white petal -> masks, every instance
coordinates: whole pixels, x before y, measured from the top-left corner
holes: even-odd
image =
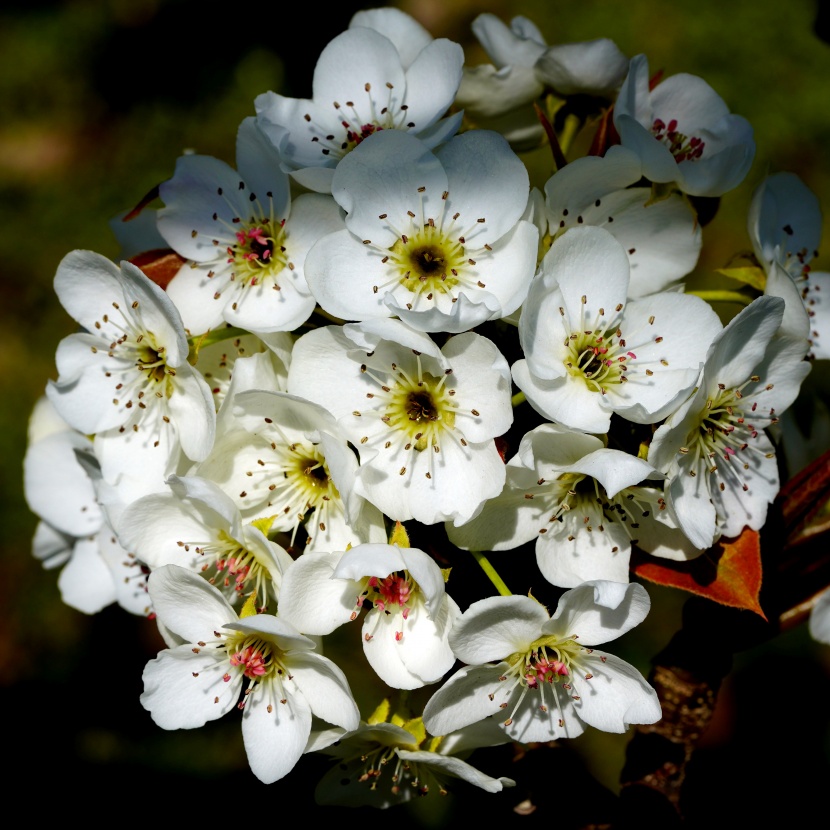
[[[190,643],[160,652],[157,658],[148,662],[143,672],[144,692],[140,698],[142,705],[150,712],[154,722],[165,729],[186,729],[200,727],[209,721],[217,719],[233,708],[237,701],[242,683],[242,674],[236,673],[227,683],[222,679],[229,665],[225,650],[203,649],[195,654]]]
[[[313,652],[293,652],[286,659],[286,664],[300,692],[310,706],[313,715],[327,722],[348,730],[357,729],[360,719],[359,712],[345,675],[331,660]]]
[[[88,439],[74,431],[60,431],[29,445],[24,458],[24,490],[29,508],[56,528],[72,536],[86,536],[97,531],[101,525],[102,517],[92,482],[78,462],[76,451],[89,452],[92,446]]]
[[[362,581],[332,577],[333,571],[342,554],[319,551],[303,553],[283,575],[279,608],[280,617],[305,634],[322,635],[330,633],[360,611],[359,599],[363,590]]]
[[[426,728],[433,736],[445,735],[500,712],[502,699],[490,695],[499,689],[500,682],[498,679],[502,671],[507,668],[507,664],[501,663],[494,666],[466,666],[454,674],[430,699],[425,706],[423,717]]]
[[[650,598],[645,589],[637,583],[629,584],[601,580],[586,583],[563,594],[549,623],[542,626],[545,631],[567,638],[575,635],[582,646],[592,646],[614,640],[643,621],[650,608]]]
[[[116,589],[114,575],[101,555],[96,539],[82,539],[76,543],[69,561],[60,573],[58,584],[63,602],[71,607],[88,614],[96,613],[116,601]]]
[[[249,764],[254,775],[261,781],[267,784],[281,779],[292,770],[303,753],[311,730],[311,710],[303,695],[297,692],[290,681],[286,682],[285,698],[281,698],[275,682],[269,680],[258,683],[253,693],[246,697],[242,723],[243,740]]]
[[[483,599],[473,603],[456,623],[450,635],[450,644],[459,660],[469,664],[476,664],[502,659],[513,653],[526,651],[529,645],[540,636],[541,627],[549,620],[548,612],[542,604],[527,596],[498,596]]]
[[[230,621],[236,619],[236,613],[217,589],[200,576],[180,566],[167,565],[152,571],[148,579],[148,590],[155,612],[164,625],[188,643],[217,639],[213,633]]]
[[[488,792],[501,792],[504,787],[516,786],[512,779],[502,777],[497,779],[488,776],[464,761],[457,758],[424,751],[413,751],[398,749],[397,753],[400,758],[413,764],[424,764],[438,770],[444,775],[449,775],[466,781]]]
[[[595,652],[588,657],[580,657],[579,668],[586,669],[592,675],[589,680],[575,674],[571,681],[573,687],[580,699],[574,704],[579,716],[588,724],[603,731],[617,733],[625,732],[630,724],[649,724],[657,722],[662,716],[661,706],[656,692],[645,680],[637,669],[614,655],[603,655]]]

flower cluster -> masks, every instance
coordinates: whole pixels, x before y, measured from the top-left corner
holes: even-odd
[[[184,155],[158,191],[150,248],[171,251],[181,265],[167,285],[157,285],[131,257],[115,264],[97,253],[74,250],[58,265],[54,291],[80,329],[58,345],[56,377],[32,416],[25,468],[26,499],[40,520],[33,551],[47,566],[63,566],[59,582],[65,603],[91,614],[112,603],[155,620],[167,648],[146,665],[141,703],[162,729],[191,729],[238,709],[250,770],[264,783],[282,779],[307,752],[328,752],[341,766],[317,790],[322,803],[390,805],[446,786],[451,777],[494,793],[515,782],[483,774],[464,760],[473,749],[513,741],[527,744],[578,736],[588,727],[618,733],[662,718],[657,694],[634,665],[597,648],[636,627],[649,612],[649,594],[630,574],[633,549],[666,560],[692,560],[722,538],[761,528],[780,485],[773,429],[796,398],[813,359],[826,358],[825,275],[809,271],[820,223],[817,201],[795,175],[773,174],[757,189],[747,223],[761,282],[732,317],[683,283],[697,263],[705,231],[694,207],[700,198],[718,198],[744,181],[754,157],[753,131],[702,79],[683,73],[655,83],[644,54],[627,59],[610,40],[549,46],[531,21],[479,15],[472,27],[493,64],[468,68],[460,45],[433,36],[401,10],[361,10],[320,55],[307,101],[265,91],[238,129],[235,165],[200,154]],[[533,183],[519,152],[546,142],[552,147],[549,179]],[[323,647],[332,632],[361,618],[353,654]],[[535,549],[532,584],[497,551]],[[383,702],[358,700],[351,689],[356,675],[372,678]],[[569,159],[571,137],[595,134],[590,155]],[[494,596],[472,593],[479,564],[491,576]]]

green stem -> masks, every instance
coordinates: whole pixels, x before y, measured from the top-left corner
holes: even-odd
[[[513,594],[506,585],[490,562],[480,551],[469,551],[498,591],[501,596],[510,596]]]
[[[511,400],[511,404],[513,408],[514,408],[526,401],[526,395],[521,391],[512,396]]]
[[[690,290],[685,293],[697,296],[708,302],[730,302],[739,304],[743,306],[748,306],[754,299],[745,293],[739,291],[719,290]]]

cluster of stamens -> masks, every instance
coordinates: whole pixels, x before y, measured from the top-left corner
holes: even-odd
[[[387,95],[386,102],[382,103],[372,95],[372,86],[367,81],[362,88],[366,95],[366,101],[360,106],[353,100],[346,101],[344,106],[338,101],[331,102],[340,117],[340,125],[344,132],[338,136],[333,132],[324,133],[319,130],[312,135],[311,142],[320,145],[322,155],[338,160],[356,147],[373,133],[387,129],[409,130],[416,126],[408,117],[408,105],[399,103],[399,98],[392,83],[386,82]],[[314,120],[309,113],[303,117],[310,123]]]
[[[122,433],[130,429],[135,432],[139,432],[139,425],[146,425],[158,435],[170,422],[165,402],[172,392],[176,370],[167,363],[165,346],[157,343],[152,333],[142,330],[133,316],[124,313],[118,302],[113,302],[112,307],[117,313],[114,317],[106,313],[94,325],[95,329],[113,328],[121,332],[109,345],[106,351],[107,357],[134,363],[137,374],[108,369],[104,372],[107,378],[116,377],[112,404],[127,411],[127,419],[118,429]],[[130,305],[137,317],[140,313],[140,305],[138,299]],[[97,347],[91,346],[93,354],[102,350]],[[158,401],[162,407],[150,407]],[[158,446],[159,440],[153,445]]]
[[[431,448],[435,454],[440,453],[440,442],[443,437],[449,437],[466,447],[467,441],[456,431],[456,419],[460,413],[458,405],[454,400],[455,390],[447,385],[453,371],[449,368],[438,378],[422,369],[419,353],[415,352],[417,361],[415,376],[411,375],[395,363],[391,364],[391,373],[385,377],[379,375],[365,365],[361,365],[361,372],[369,375],[376,380],[379,390],[367,393],[367,397],[377,402],[376,412],[382,421],[397,435],[394,446],[398,447],[403,440],[405,450],[421,452]],[[383,446],[387,450],[393,446],[392,440],[385,440]],[[360,444],[367,444],[369,437],[365,436],[360,439]],[[478,416],[478,410],[471,410],[471,414]],[[401,475],[405,474],[407,468],[402,468]]]
[[[764,392],[772,389],[772,383],[757,390],[752,399],[746,400],[742,391],[750,384],[760,384],[761,380],[758,375],[754,375],[738,387],[728,388],[719,383],[716,392],[706,400],[706,404],[699,417],[699,424],[689,435],[686,446],[680,448],[680,454],[685,455],[691,453],[693,462],[689,472],[691,476],[707,471],[713,475],[719,472],[719,459],[730,463],[729,473],[736,474],[738,467],[748,470],[751,464],[743,454],[747,452],[760,452],[753,442],[765,427],[778,422],[773,407],[766,410],[759,408],[758,399]],[[744,491],[750,489],[738,473],[738,478]],[[774,458],[774,453],[763,452],[765,458]],[[722,480],[718,485],[723,491],[726,486]]]
[[[653,509],[665,510],[665,501],[656,490],[635,486],[624,488],[612,498],[608,497],[604,488],[595,478],[577,473],[564,473],[551,482],[541,477],[537,482],[536,486],[525,492],[525,499],[539,501],[547,517],[547,525],[540,528],[538,534],[547,534],[551,523],[557,522],[568,532],[567,539],[571,543],[580,531],[604,533],[606,521],[622,523],[630,533],[639,529],[639,519],[648,517]],[[613,546],[610,551],[615,554],[619,547]]]
[[[382,612],[386,612],[390,606],[400,606],[403,619],[406,620],[410,611],[408,604],[418,587],[405,571],[402,575],[394,573],[385,578],[371,577],[368,581],[368,589],[367,598],[373,603],[376,608]]]
[[[212,267],[207,273],[207,278],[229,278],[230,284],[241,288],[257,286],[270,279],[273,290],[282,290],[276,279],[286,267],[293,272],[294,268],[287,251],[287,235],[285,229],[285,219],[278,218],[274,213],[273,194],[268,190],[265,203],[261,201],[254,192],[247,192],[251,212],[246,218],[236,215],[229,222],[214,211],[211,218],[217,227],[211,239],[212,246],[216,249],[216,259],[208,259]],[[222,187],[218,187],[216,192],[233,212],[237,214],[237,203],[226,195]],[[225,287],[220,284],[213,298],[219,300]],[[239,191],[248,191],[247,184],[239,180]],[[206,263],[192,261],[190,267],[195,268]],[[193,229],[192,234],[194,238],[200,235],[199,231]]]
[[[689,160],[695,160],[701,158],[706,144],[701,138],[693,136],[689,137],[677,131],[677,119],[671,119],[667,124],[659,118],[655,118],[651,129],[653,136],[666,145],[677,163]]]
[[[244,474],[251,481],[247,488],[239,493],[239,498],[252,506],[263,501],[262,488],[266,488],[264,497],[268,506],[274,508],[280,530],[292,529],[292,545],[299,525],[305,521],[310,510],[314,512],[314,520],[306,524],[309,543],[317,530],[326,531],[330,511],[342,511],[342,500],[331,476],[325,458],[318,445],[306,440],[294,441],[270,418],[266,418],[267,430],[274,433],[269,443],[270,452],[257,460],[257,464]]]
[[[245,597],[253,593],[260,597],[268,597],[274,590],[270,587],[272,579],[267,567],[258,560],[254,552],[248,549],[222,531],[216,541],[204,544],[197,544],[181,541],[176,544],[187,552],[192,549],[205,560],[201,566],[201,571],[210,583],[229,590],[235,596]],[[264,604],[259,610],[263,611],[268,606]]]
[[[478,261],[489,256],[492,249],[489,244],[477,245],[474,238],[485,229],[486,219],[480,216],[470,223],[461,219],[461,213],[447,214],[449,191],[442,191],[438,216],[427,216],[424,203],[425,186],[417,189],[418,212],[411,210],[394,225],[387,212],[377,217],[398,237],[390,248],[375,247],[369,239],[362,241],[379,256],[387,268],[388,280],[373,287],[373,292],[389,291],[410,310],[418,311],[440,304],[446,312],[447,302],[456,303],[461,292],[482,290],[487,286],[481,279]]]
[[[605,319],[605,309],[599,308],[597,319],[587,327],[583,324],[578,330],[572,331],[563,344],[567,350],[564,362],[566,368],[571,375],[583,377],[589,389],[604,395],[609,386],[621,384],[627,381],[626,373],[632,360],[636,360],[636,354],[626,347],[626,342],[619,327],[609,327]],[[614,310],[618,316],[624,305],[620,304]],[[565,316],[565,308],[559,307],[560,315]],[[586,305],[587,297],[582,296],[582,305]]]
[[[238,219],[232,220],[239,223],[239,228],[233,231],[237,243],[227,246],[228,261],[234,268],[232,278],[244,285],[257,285],[263,277],[279,274],[287,264],[284,227],[284,221],[275,224],[271,218],[252,218],[245,224]]]
[[[573,671],[573,662],[582,648],[576,642],[576,634],[564,641],[553,635],[546,635],[534,641],[526,651],[514,653],[505,659],[509,668],[498,680],[502,682],[512,681],[510,687],[520,686],[522,691],[504,724],[508,726],[512,723],[516,712],[529,691],[536,692],[540,695],[539,709],[544,712],[550,711],[546,696],[549,693],[553,698],[553,708],[562,711],[558,701],[557,685],[570,695],[571,686],[567,681]],[[504,703],[501,708],[507,708],[508,703]],[[560,718],[559,724],[563,727],[564,723]],[[489,696],[494,699],[495,692]]]

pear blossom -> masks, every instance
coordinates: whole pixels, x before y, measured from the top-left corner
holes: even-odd
[[[612,98],[625,77],[629,62],[613,42],[606,38],[583,42],[549,46],[537,26],[524,16],[515,16],[508,26],[493,14],[485,13],[477,16],[472,24],[473,31],[492,63],[465,68],[456,103],[464,109],[466,117],[480,127],[500,131],[515,148],[529,149],[544,140],[544,131],[530,105],[548,89],[558,96],[586,95]]]
[[[636,299],[668,288],[695,268],[702,245],[702,234],[697,218],[682,195],[674,193],[658,201],[652,201],[652,188],[637,186],[642,177],[642,164],[636,154],[621,145],[614,145],[602,156],[587,156],[576,159],[557,171],[544,185],[549,244],[555,244],[569,229],[581,226],[599,226],[611,233],[627,252],[630,266],[629,298]]]
[[[360,453],[360,466],[355,476],[354,490],[396,521],[412,519],[428,524],[449,520],[462,524],[476,514],[485,500],[500,493],[506,472],[493,439],[507,431],[512,421],[509,372],[505,359],[490,340],[472,332],[450,338],[442,350],[429,337],[396,320],[374,320],[363,324],[320,328],[305,334],[296,342],[289,377],[289,391],[325,406],[337,418],[342,430]]]
[[[245,381],[249,388],[263,388],[284,391],[294,338],[287,332],[272,332],[259,335],[247,334],[215,342],[199,349],[196,366],[210,387],[217,414],[231,386],[231,381],[237,368],[251,378]],[[251,362],[257,355],[262,355],[261,359]],[[240,383],[235,388],[241,392]],[[217,423],[217,435],[220,428]]]
[[[596,646],[611,641],[638,625],[648,613],[650,602],[647,592],[638,584],[596,580],[564,592],[552,617],[532,596],[493,596],[473,603],[455,624],[449,641],[458,659],[467,664],[458,671],[430,698],[423,712],[424,724],[432,734],[443,735],[490,717],[498,721],[510,739],[524,743],[543,742],[581,735],[587,725],[608,732],[624,733],[630,724],[654,724],[662,714],[657,694],[635,667],[613,655],[597,650]]]
[[[695,393],[657,429],[649,447],[648,462],[667,476],[666,500],[681,529],[698,548],[708,549],[719,536],[736,537],[744,527],[760,530],[766,519],[768,507],[780,489],[775,449],[765,431],[794,400],[811,365],[805,359],[807,340],[776,336],[784,313],[784,301],[775,296],[759,297],[735,317],[712,342]]]
[[[259,609],[274,609],[278,601],[282,574],[293,561],[285,550],[267,538],[270,522],[244,523],[236,505],[215,484],[200,478],[170,476],[168,492],[148,495],[133,502],[121,514],[117,526],[119,541],[152,570],[168,564],[183,566],[203,575],[211,584],[216,584],[229,602],[235,603],[254,594]]]
[[[358,462],[343,430],[331,413],[309,400],[281,392],[250,389],[235,394],[228,402],[228,418],[220,418],[221,427],[214,451],[191,471],[216,483],[236,503],[245,520],[268,519],[273,530],[288,533],[293,546],[299,527],[307,532],[306,544],[312,549],[342,549],[354,543],[386,541],[382,513],[355,490],[354,482],[358,472]]]
[[[654,183],[674,184],[685,193],[696,196],[719,196],[739,185],[747,174],[754,158],[755,146],[751,125],[741,116],[732,114],[718,94],[702,78],[681,72],[664,80],[651,89],[647,57],[641,54],[631,59],[628,75],[622,85],[614,109],[613,120],[623,145],[637,153],[642,162],[644,176]]]
[[[95,435],[95,453],[106,481],[115,484],[123,475],[145,480],[150,488],[161,486],[167,475],[177,470],[183,456],[195,462],[205,457],[213,444],[216,413],[207,383],[188,361],[188,344],[180,317],[170,298],[131,263],[124,261],[119,268],[103,256],[89,251],[73,251],[61,261],[55,279],[55,289],[65,309],[85,330],[62,339],[56,357],[59,378],[48,385],[46,394],[61,417],[72,427],[87,435]]]
[[[515,16],[508,26],[495,15],[485,12],[474,18],[471,28],[492,63],[465,68],[462,81],[456,101],[474,119],[497,116],[531,103],[543,93],[544,87],[534,71],[534,65],[547,48],[547,43],[536,25],[524,16]],[[532,136],[541,140],[543,131],[537,120],[535,126],[529,121],[526,139]],[[519,138],[512,134],[511,139]]]
[[[608,432],[612,412],[636,423],[654,423],[669,414],[688,394],[697,379],[708,345],[722,326],[710,305],[692,295],[665,292],[627,302],[630,268],[627,254],[609,232],[599,227],[580,227],[569,230],[549,251],[530,290],[518,328],[525,357],[512,366],[514,380],[530,402],[544,416],[563,425],[593,433]]]
[[[614,42],[607,38],[599,38],[588,41],[560,44],[549,47],[535,62],[536,76],[559,96],[586,95],[609,99],[613,99],[619,90],[629,68],[629,61]]]
[[[463,549],[500,551],[513,549],[534,539],[538,567],[548,582],[561,587],[572,587],[596,578],[628,583],[631,547],[648,525],[653,525],[664,510],[661,481],[646,482],[650,477],[663,478],[647,462],[628,453],[605,447],[600,438],[553,424],[544,424],[524,435],[516,454],[507,464],[507,480],[501,494],[487,502],[476,518],[460,527],[445,525],[450,542]],[[663,525],[652,527],[650,532],[682,546],[680,534]],[[699,554],[688,545],[690,556]]]
[[[144,667],[142,703],[157,724],[165,729],[194,729],[237,708],[241,709],[243,739],[251,770],[263,783],[272,783],[288,774],[303,754],[311,731],[312,716],[350,731],[359,726],[359,713],[344,673],[330,660],[314,652],[315,643],[297,632],[292,626],[272,614],[238,615],[217,589],[195,573],[175,565],[166,565],[150,573],[148,588],[159,622],[181,640],[182,644],[164,650]]]
[[[288,177],[279,167],[280,155],[258,128],[253,116],[242,121],[237,134],[237,171],[223,161],[204,155],[184,155],[178,159],[173,177],[158,188],[165,206],[158,211],[158,228],[171,247],[187,260],[167,287],[167,293],[179,309],[185,326],[194,336],[219,327],[226,322],[258,334],[290,331],[307,320],[316,305],[304,278],[304,261],[309,248],[321,236],[343,226],[339,208],[330,198],[315,194],[304,194],[291,201]]]
[[[286,571],[283,582],[284,598],[280,608],[281,617],[308,635],[328,634],[344,623],[355,620],[366,602],[373,604],[362,622],[362,646],[368,662],[379,677],[392,688],[413,689],[438,681],[453,665],[455,657],[448,644],[448,635],[461,610],[444,589],[444,576],[436,563],[422,550],[383,544],[362,544],[343,552],[306,552]]]
[[[143,564],[119,545],[105,509],[100,503],[92,472],[97,465],[92,442],[85,436],[70,428],[57,414],[48,399],[44,397],[37,402],[30,419],[29,442],[24,459],[24,494],[29,507],[40,519],[32,543],[33,555],[48,569],[61,568],[58,585],[63,603],[84,613],[94,614],[115,602],[130,613],[147,614],[150,610],[145,584],[146,572]]]
[[[315,799],[320,805],[369,806],[384,809],[435,792],[445,796],[459,779],[487,792],[495,793],[516,785],[512,779],[504,777],[494,778],[483,773],[458,756],[458,752],[468,752],[477,745],[492,745],[505,741],[504,734],[472,745],[461,732],[428,740],[421,717],[408,720],[398,718],[390,722],[362,722],[356,731],[338,735],[338,741],[322,751],[339,762],[322,778],[315,791]],[[462,732],[473,733],[472,728]]]
[[[317,192],[331,193],[333,172],[341,160],[375,132],[394,130],[415,134],[431,149],[452,136],[460,125],[461,113],[444,117],[453,102],[461,77],[463,51],[458,44],[443,38],[434,40],[414,19],[397,9],[387,8],[357,12],[348,29],[333,39],[321,53],[314,71],[312,99],[294,99],[268,91],[254,100],[259,125],[280,150],[285,167],[301,185]]]
[[[332,195],[347,213],[346,229],[327,235],[311,249],[305,266],[309,284],[322,308],[346,321],[396,316],[422,331],[460,332],[515,311],[522,302],[536,268],[537,228],[522,218],[528,199],[528,173],[502,137],[493,132],[478,130],[459,135],[434,152],[413,136],[396,131],[381,132],[363,143],[339,164],[332,181]]]
[[[787,304],[783,326],[792,333],[810,337],[810,355],[817,359],[830,359],[830,315],[825,298],[830,292],[830,273],[813,271],[810,263],[816,255],[821,236],[822,216],[818,199],[799,177],[791,173],[783,172],[766,177],[754,191],[748,217],[748,230],[755,255],[768,277],[765,293],[783,297]],[[794,285],[795,291],[781,275],[782,270]],[[787,314],[792,318],[788,323]]]

